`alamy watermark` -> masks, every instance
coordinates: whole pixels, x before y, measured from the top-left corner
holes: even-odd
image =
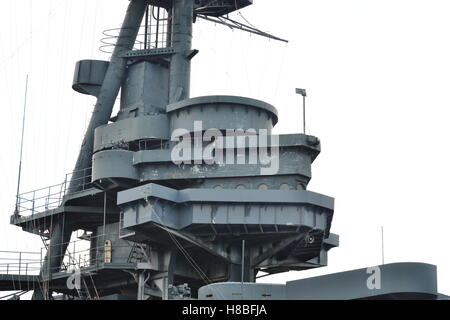
[[[174,130],[171,137],[171,141],[178,142],[172,150],[171,157],[172,162],[177,165],[199,165],[204,163],[208,165],[261,165],[260,171],[261,175],[274,175],[278,173],[279,169],[279,136],[275,135],[270,135],[267,129],[229,129],[225,130],[211,129],[204,130],[202,121],[194,121],[194,133],[186,129],[178,129]]]
[[[367,278],[366,285],[369,290],[380,290],[381,288],[381,270],[379,266],[377,266],[373,267],[367,268],[366,273],[371,275]]]
[[[73,273],[67,280],[66,283],[67,288],[70,290],[80,290],[81,288],[81,271],[77,269]]]

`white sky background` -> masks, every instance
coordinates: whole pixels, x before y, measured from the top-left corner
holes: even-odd
[[[449,2],[444,0],[285,0],[269,1],[255,0],[255,4],[240,12],[255,26],[291,41],[288,45],[201,21],[195,25],[194,47],[200,50],[193,63],[192,96],[219,94],[241,95],[263,100],[275,105],[281,114],[276,134],[301,132],[301,98],[294,93],[295,86],[308,89],[308,132],[321,138],[323,151],[314,164],[310,190],[335,197],[336,203],[332,232],[341,235],[341,245],[329,253],[329,267],[300,273],[296,272],[265,278],[264,282],[278,282],[381,264],[381,245],[380,226],[385,226],[385,263],[409,261],[433,263],[438,266],[439,291],[450,294],[450,258],[448,252],[450,219],[448,205],[450,174],[449,128],[450,112],[450,41]],[[41,240],[9,225],[9,217],[13,213],[16,190],[25,77],[30,74],[29,93],[21,188],[22,192],[60,183],[73,168],[95,99],[72,92],[71,86],[75,61],[82,59],[109,59],[98,50],[103,30],[120,26],[128,1],[88,0],[53,0],[27,1],[1,0],[0,6],[0,90],[2,151],[0,157],[0,250],[40,251]]]

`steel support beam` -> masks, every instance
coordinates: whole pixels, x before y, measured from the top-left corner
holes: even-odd
[[[91,167],[92,159],[95,129],[100,126],[107,124],[112,115],[112,111],[124,77],[126,70],[127,61],[122,56],[134,47],[141,23],[147,7],[147,0],[132,0],[129,5],[122,27],[113,52],[110,63],[100,90],[94,110],[78,156],[69,190],[77,190],[77,184],[80,178],[81,170]]]

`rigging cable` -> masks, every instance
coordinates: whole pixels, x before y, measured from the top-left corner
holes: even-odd
[[[26,78],[25,95],[24,100],[23,117],[22,126],[21,139],[20,150],[19,167],[18,176],[17,187],[16,198],[15,215],[18,216],[19,212],[19,207],[18,209],[19,202],[20,184],[21,180],[22,164],[23,153],[24,137],[25,128],[26,112],[27,103],[28,89],[28,80],[29,78],[27,74]]]
[[[21,52],[19,51],[25,46],[27,42],[31,40],[33,36],[33,34],[29,34],[31,35],[27,37],[17,46],[16,45],[15,49],[11,52],[12,53],[0,62],[0,67],[4,67],[2,66],[11,59],[16,57],[17,54]],[[52,9],[49,13],[47,17],[46,21],[53,19],[55,11],[65,3],[65,1],[62,1]],[[43,27],[45,23],[43,23],[35,30],[34,34],[38,33],[36,31],[41,31],[41,27]],[[11,13],[10,14],[10,18],[11,17],[15,16]]]
[[[212,282],[211,281],[195,261],[195,259],[191,256],[170,231],[168,228],[164,227],[164,224],[162,218],[156,211],[157,210],[153,210],[160,223],[160,228],[161,228],[167,232],[170,238],[194,269],[200,276],[202,279],[206,284],[210,284]],[[148,201],[147,197],[145,200]]]

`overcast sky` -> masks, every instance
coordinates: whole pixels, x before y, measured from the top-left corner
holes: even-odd
[[[195,25],[194,47],[200,50],[193,63],[192,96],[219,94],[241,95],[270,102],[279,110],[280,120],[275,133],[301,132],[301,101],[293,89],[300,87],[308,89],[307,116],[308,133],[320,137],[323,151],[314,164],[310,190],[335,197],[336,203],[332,232],[340,235],[340,247],[330,251],[328,267],[302,273],[294,272],[263,279],[278,282],[381,264],[381,226],[385,226],[385,263],[412,261],[432,263],[438,266],[439,291],[450,294],[450,271],[449,243],[450,214],[448,206],[450,175],[449,127],[450,113],[450,18],[450,2],[443,0],[284,0],[271,1],[255,0],[254,5],[241,11],[242,15],[255,26],[291,41],[288,45],[202,21]],[[108,59],[108,55],[98,51],[103,30],[120,26],[128,0],[53,0],[27,1],[1,0],[0,5],[0,87],[2,151],[0,155],[0,250],[39,251],[42,244],[38,237],[29,235],[9,225],[9,217],[13,213],[17,180],[23,101],[26,73],[30,76],[21,191],[27,191],[62,182],[66,173],[72,171],[95,99],[72,92],[71,86],[75,61],[82,59]]]

